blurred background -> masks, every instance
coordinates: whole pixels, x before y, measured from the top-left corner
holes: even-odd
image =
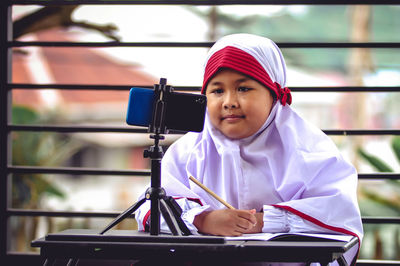
[[[244,32],[266,36],[278,43],[291,42],[400,42],[400,6],[348,6],[332,5],[324,6],[274,5],[212,6],[86,5],[50,6],[13,6],[14,39],[20,41],[105,42],[113,41],[130,42],[212,42],[227,34]],[[202,86],[203,61],[208,48],[138,47],[60,47],[27,46],[13,48],[12,65],[12,82],[23,84],[139,85],[151,86],[164,76],[172,86]],[[143,152],[152,142],[147,134],[125,133],[70,133],[17,131],[12,133],[12,164],[18,166],[73,167],[110,169],[149,170],[149,160],[143,158]],[[149,184],[149,176],[76,175],[56,174],[16,174],[12,175],[12,208],[23,209],[69,211],[122,211],[134,203]],[[375,86],[400,86],[400,54],[397,49],[323,48],[281,48],[288,67],[288,87]],[[12,123],[19,125],[124,126],[129,90],[101,90],[17,89],[12,92]],[[400,94],[396,92],[294,92],[292,107],[321,129],[398,129],[400,125]],[[400,137],[386,135],[366,135],[362,136],[331,136],[347,160],[355,165],[359,173],[400,172]],[[101,218],[72,218],[13,216],[10,221],[12,251],[38,251],[30,247],[30,241],[48,233],[70,228],[104,228],[111,219]],[[362,216],[400,217],[400,184],[398,180],[360,180],[358,190]],[[400,230],[398,224],[364,224],[365,236],[360,255],[361,259],[400,259]],[[118,226],[124,229],[137,228],[134,219],[128,219]],[[166,147],[181,135],[170,135],[161,143]]]

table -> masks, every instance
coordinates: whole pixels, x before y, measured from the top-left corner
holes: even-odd
[[[339,265],[347,265],[342,256],[345,252],[358,243],[357,237],[352,238],[349,242],[317,239],[299,239],[272,241],[254,241],[244,240],[236,241],[226,240],[222,237],[206,236],[188,236],[178,237],[169,235],[151,236],[147,233],[129,230],[110,230],[106,235],[99,235],[98,231],[89,229],[70,229],[56,234],[49,234],[45,237],[32,241],[32,247],[39,247],[42,256],[46,258],[45,265],[51,265],[57,259],[70,259],[67,265],[71,265],[79,259],[128,260],[153,260],[157,258],[160,263],[168,261],[191,261],[193,265],[228,265],[232,263],[245,262],[318,262],[325,265],[338,259]]]

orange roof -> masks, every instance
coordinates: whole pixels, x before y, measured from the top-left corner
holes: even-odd
[[[106,85],[152,85],[157,82],[157,79],[142,71],[138,65],[128,65],[117,62],[107,57],[99,51],[94,48],[86,47],[40,47],[41,57],[45,62],[50,80],[57,84],[74,84],[93,85],[97,84]],[[127,91],[99,91],[81,90],[77,91],[69,90],[59,90],[58,95],[63,103],[87,103],[122,102],[127,102]],[[34,73],[35,69],[28,70],[27,60],[29,60],[28,56],[14,53],[13,58],[13,72],[12,81],[15,83],[34,83],[35,79],[31,77],[29,73]],[[38,41],[74,41],[71,33],[60,29],[53,29],[39,32],[35,35]],[[36,105],[35,102],[40,100],[39,94],[38,90],[13,90],[13,99],[14,103],[21,104]]]
[[[30,75],[25,66],[26,56],[23,54],[18,52],[13,54],[12,69],[12,74],[13,82],[18,83],[30,83],[31,79]],[[34,107],[39,106],[36,104],[40,102],[40,100],[37,91],[29,90],[14,90],[12,94],[13,94],[13,103],[16,104]]]

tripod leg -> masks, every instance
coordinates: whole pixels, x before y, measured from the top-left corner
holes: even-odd
[[[78,265],[78,262],[79,260],[75,258],[73,258],[69,259],[69,261],[67,262],[67,266],[74,266]]]
[[[348,266],[348,265],[343,255],[341,256],[337,259],[338,264],[341,266]]]
[[[179,227],[184,235],[190,235],[192,234],[190,230],[189,230],[184,222],[181,217],[182,213],[182,209],[181,208],[178,204],[173,197],[169,196],[165,196],[164,198],[166,202],[169,206],[179,226]]]
[[[101,231],[100,234],[104,234],[106,232],[114,226],[130,215],[138,209],[146,200],[146,198],[143,198],[130,207],[116,218],[108,225],[107,224],[106,228]]]
[[[167,224],[173,235],[182,236],[182,233],[176,220],[170,208],[163,198],[161,198],[160,201],[160,206],[161,212]]]
[[[43,265],[44,266],[53,266],[55,263],[56,259],[54,258],[49,258],[51,259],[47,258],[46,259]]]

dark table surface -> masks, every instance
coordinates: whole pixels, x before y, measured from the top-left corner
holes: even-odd
[[[111,230],[104,235],[100,235],[96,230],[84,229],[71,229],[57,233],[32,241],[32,247],[40,247],[41,255],[47,258],[85,258],[108,259],[147,259],[157,257],[160,261],[164,259],[178,258],[183,260],[204,261],[241,261],[254,262],[258,261],[277,262],[319,262],[323,265],[340,258],[345,252],[358,243],[357,238],[352,238],[349,242],[310,238],[289,237],[285,239],[265,241],[251,240],[227,240],[223,237],[207,236],[186,236],[180,237],[168,235],[151,236],[147,233],[128,230]]]

